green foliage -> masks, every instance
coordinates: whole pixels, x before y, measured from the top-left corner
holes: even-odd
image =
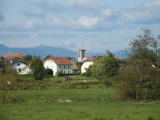
[[[51,75],[53,75],[53,71],[50,69],[45,69],[45,74],[46,76]]]
[[[31,62],[30,65],[31,70],[35,79],[38,80],[42,80],[44,78],[45,74],[44,70],[43,63],[40,58],[41,57],[34,57]]]
[[[31,55],[27,54],[29,55],[25,55],[24,59],[27,63],[28,62],[32,60],[32,55]]]
[[[158,97],[160,94],[158,91],[160,90],[160,85],[159,87],[160,81],[160,72],[158,66],[159,62],[158,57],[158,41],[154,38],[152,36],[150,31],[149,30],[145,30],[143,34],[138,35],[136,39],[130,43],[131,50],[126,66],[125,64],[122,70],[121,68],[120,77],[119,75],[120,82],[119,89],[122,96],[125,97],[141,101],[141,100],[150,101],[154,99],[158,99]]]
[[[81,67],[82,63],[77,63],[78,70],[81,74]]]
[[[101,57],[97,60],[95,61],[92,67],[92,73],[95,73],[92,75],[101,80],[103,80],[104,78],[113,77],[111,76],[116,76],[119,68],[119,60],[115,59],[112,57],[106,56],[102,56],[104,57]]]
[[[45,60],[51,57],[54,57],[51,55],[45,55],[47,56],[43,59]]]
[[[0,60],[0,72],[5,73],[5,66],[4,62]]]
[[[112,78],[117,75],[119,68],[119,60],[115,59],[114,58],[112,54],[111,53],[107,53],[111,56],[103,56],[96,60],[92,66],[88,69],[87,69],[86,73],[83,74],[89,77],[90,76],[97,78],[95,79],[97,79],[105,81],[105,85],[108,86],[110,86],[112,83],[113,78],[112,80]]]
[[[63,71],[57,71],[56,73],[56,77],[64,76],[63,75]]]
[[[8,104],[10,100],[7,96],[8,96],[8,91],[11,90],[11,89],[16,87],[17,86],[17,82],[19,78],[17,74],[13,72],[8,72],[5,74],[1,74],[0,72],[0,92],[1,90],[0,95],[0,103],[4,104]]]
[[[21,58],[15,57],[14,56],[13,60],[23,60]]]

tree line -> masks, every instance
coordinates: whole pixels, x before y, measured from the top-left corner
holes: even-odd
[[[94,62],[94,63],[87,71],[84,75],[89,76],[91,76],[103,81],[107,86],[112,85],[112,83],[115,79],[118,83],[118,87],[121,97],[128,100],[129,99],[141,101],[150,101],[159,99],[160,95],[160,50],[159,46],[160,34],[158,37],[154,37],[151,32],[150,30],[144,30],[143,33],[136,36],[136,37],[137,38],[130,42],[129,46],[129,50],[127,51],[128,57],[127,59],[119,60],[120,59],[115,59],[113,54],[110,52],[108,50],[106,55],[101,57]]]

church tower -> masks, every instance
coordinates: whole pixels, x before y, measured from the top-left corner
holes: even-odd
[[[78,52],[78,62],[82,63],[84,59],[86,56],[86,50],[82,49],[81,48]]]

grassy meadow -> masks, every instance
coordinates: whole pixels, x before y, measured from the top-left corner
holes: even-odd
[[[120,99],[117,89],[117,85],[115,82],[112,87],[107,87],[102,83],[92,78],[87,78],[83,76],[70,76],[72,80],[68,81],[65,80],[65,77],[53,78],[46,78],[42,81],[38,81],[30,80],[29,77],[24,77],[24,81],[19,82],[19,86],[15,89],[9,90],[6,98],[7,104],[0,104],[0,120],[91,120],[86,118],[103,117],[100,119],[93,119],[96,120],[105,120],[103,118],[107,118],[107,120],[160,120],[160,106],[159,102],[146,103],[142,102],[141,103],[137,102],[129,101],[125,102]],[[27,87],[23,87],[26,85]]]

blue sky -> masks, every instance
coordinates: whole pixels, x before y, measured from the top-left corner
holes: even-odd
[[[126,49],[130,41],[134,39],[137,34],[141,33],[143,29],[150,29],[156,37],[156,35],[160,34],[160,0],[0,0],[0,44],[4,44],[11,47],[32,47],[42,45],[61,47],[76,51],[81,47],[81,42],[83,43],[83,47],[89,51],[102,52],[108,49],[114,52]]]

